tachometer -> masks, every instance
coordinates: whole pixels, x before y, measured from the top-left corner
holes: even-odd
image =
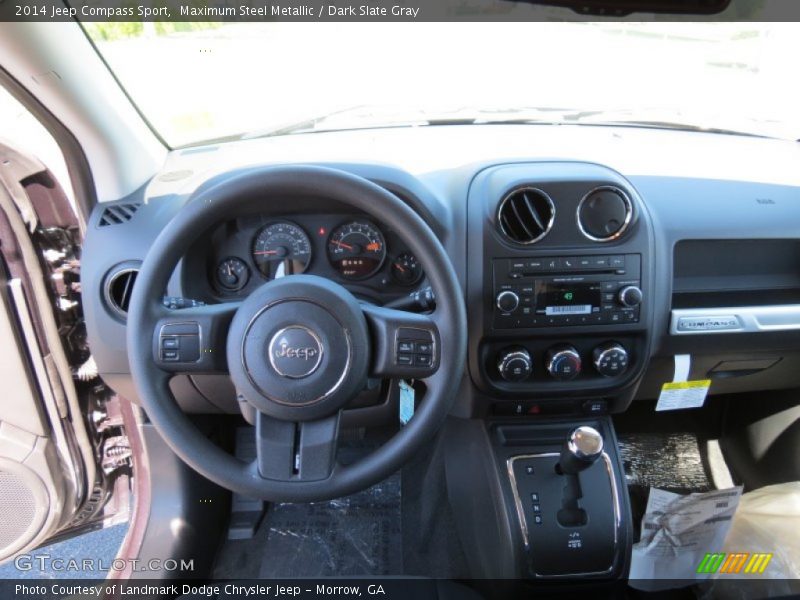
[[[297,273],[303,273],[307,268],[311,259],[311,245],[307,234],[298,226],[289,222],[276,222],[265,227],[257,234],[254,240],[252,253],[254,261],[261,273],[269,279]]]
[[[333,267],[338,270],[342,277],[352,280],[363,279],[375,274],[381,267],[386,255],[386,251],[384,239],[380,231],[373,225],[367,222],[355,221],[340,226],[331,233],[328,242],[328,257]]]

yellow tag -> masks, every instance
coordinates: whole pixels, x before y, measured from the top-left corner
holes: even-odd
[[[712,381],[707,379],[705,380],[671,382],[663,384],[659,398],[656,407],[656,411],[660,411],[673,410],[702,407]]]
[[[710,387],[711,380],[707,379],[705,380],[701,380],[678,382],[673,382],[665,383],[662,387],[662,391],[671,390],[677,390],[697,388]]]

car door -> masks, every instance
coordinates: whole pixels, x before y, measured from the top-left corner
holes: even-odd
[[[0,142],[0,342],[0,525],[0,563],[56,537],[78,532],[95,522],[110,494],[97,450],[97,439],[91,439],[86,423],[91,411],[91,362],[82,328],[79,279],[81,227],[63,191],[45,166],[37,160]],[[108,418],[98,409],[95,419]]]

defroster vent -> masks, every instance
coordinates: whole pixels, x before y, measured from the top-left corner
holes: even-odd
[[[141,203],[135,202],[131,202],[112,205],[105,208],[102,213],[98,223],[98,227],[103,227],[121,224],[131,220],[141,206]]]

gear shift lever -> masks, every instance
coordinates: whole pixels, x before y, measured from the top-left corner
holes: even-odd
[[[604,444],[602,435],[594,428],[587,426],[581,426],[572,431],[562,448],[557,468],[558,472],[564,475],[575,475],[589,467],[601,456]]]
[[[562,507],[557,514],[557,520],[562,527],[572,527],[585,525],[588,521],[588,516],[585,509],[581,507],[580,500],[583,496],[579,479],[579,473],[591,466],[601,456],[603,449],[603,439],[601,434],[594,428],[587,426],[581,426],[572,431],[562,448],[558,464],[556,466],[556,472],[563,476],[565,482],[562,499]]]

